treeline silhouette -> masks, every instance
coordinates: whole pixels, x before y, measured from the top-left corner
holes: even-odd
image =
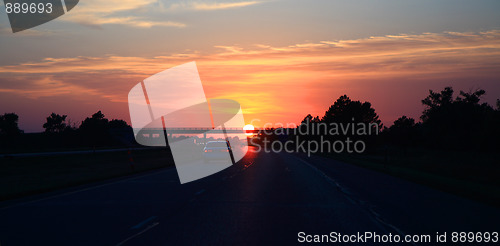
[[[483,89],[468,93],[461,91],[456,98],[452,87],[447,87],[440,92],[429,91],[429,95],[421,101],[425,108],[420,118],[422,122],[416,122],[415,119],[404,116],[397,119],[391,127],[384,130],[382,137],[383,142],[400,146],[417,146],[435,149],[466,151],[498,151],[500,147],[500,100],[497,99],[496,109],[486,103],[481,103],[481,97],[486,93]]]
[[[417,147],[438,150],[469,151],[498,151],[500,147],[500,100],[497,100],[496,108],[481,102],[481,98],[486,93],[483,89],[468,93],[461,91],[456,98],[452,87],[447,87],[440,92],[429,91],[429,95],[421,101],[425,108],[418,123],[415,119],[403,115],[395,121],[391,127],[384,127],[371,103],[351,100],[347,95],[340,96],[329,108],[322,117],[309,114],[302,120],[301,125],[284,135],[282,129],[274,129],[258,136],[259,140],[254,142],[261,143],[266,139],[268,144],[277,141],[307,141],[314,140],[318,142],[322,139],[337,140],[343,141],[348,138],[352,141],[362,140],[367,144],[366,153],[384,153],[389,146],[401,148]],[[352,123],[365,125],[370,127],[371,134],[354,134],[350,131],[334,136],[330,134],[333,127],[339,125],[347,125]],[[332,123],[338,124],[332,127]]]
[[[61,115],[53,113],[47,117],[43,127],[46,130],[42,133],[25,133],[19,129],[18,124],[19,117],[14,113],[6,113],[0,116],[0,146],[3,152],[21,152],[68,149],[91,148],[116,147],[129,147],[138,145],[134,140],[132,128],[123,120],[117,119],[110,120],[100,111],[82,121],[80,125],[72,124],[67,119],[67,115]]]
[[[425,108],[418,123],[415,119],[403,116],[397,119],[391,127],[384,127],[371,103],[352,100],[346,95],[341,96],[332,104],[321,118],[308,114],[291,134],[284,135],[276,129],[270,134],[259,134],[260,140],[266,139],[271,142],[294,139],[305,140],[318,140],[322,137],[328,140],[344,140],[349,138],[353,141],[362,140],[367,144],[367,153],[378,151],[388,146],[409,147],[419,147],[442,150],[479,151],[497,151],[500,147],[500,100],[498,100],[494,108],[486,103],[481,103],[481,99],[486,93],[483,89],[468,93],[461,91],[456,98],[452,87],[446,87],[440,92],[429,91],[429,95],[421,101]],[[53,113],[47,117],[43,127],[45,132],[25,134],[18,126],[19,117],[14,113],[6,113],[0,116],[0,146],[3,152],[73,148],[120,147],[137,145],[134,139],[132,129],[125,121],[118,119],[109,120],[99,111],[82,121],[78,127],[67,120],[67,115],[61,115]],[[353,124],[363,124],[369,127],[370,134],[354,134],[350,131],[342,132],[338,136],[329,134],[332,123],[344,125]],[[328,134],[317,134],[322,131]]]

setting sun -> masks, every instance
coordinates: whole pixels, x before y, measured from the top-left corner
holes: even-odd
[[[243,130],[248,131],[250,131],[254,130],[254,126],[250,124],[248,124],[244,126]]]
[[[255,129],[253,125],[249,124],[248,124],[244,126],[243,129],[245,131],[253,131]],[[252,136],[254,134],[251,132],[246,132],[244,133],[248,136]]]

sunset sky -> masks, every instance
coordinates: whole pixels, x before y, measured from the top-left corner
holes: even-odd
[[[486,90],[485,101],[493,105],[500,95],[500,1],[425,0],[413,1],[391,0],[380,1],[324,0],[200,1],[134,0],[80,0],[79,4],[64,16],[30,30],[12,34],[3,3],[0,12],[0,113],[15,112],[20,116],[20,128],[28,132],[42,131],[45,118],[52,112],[67,115],[75,124],[101,109],[108,118],[130,119],[127,104],[127,96],[130,89],[142,80],[165,69],[196,60],[207,97],[234,99],[241,103],[246,123],[253,123],[258,127],[265,123],[299,123],[307,114],[322,115],[339,96],[346,94],[352,99],[371,102],[385,125],[389,126],[400,116],[405,115],[418,119],[423,109],[420,101],[427,96],[429,89],[439,90],[452,85],[456,92],[460,90],[468,91],[480,88]]]

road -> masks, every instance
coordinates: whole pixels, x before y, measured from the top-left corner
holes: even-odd
[[[240,162],[216,174],[198,181],[180,185],[175,167],[29,198],[13,202],[0,204],[0,245],[227,245],[278,245],[298,243],[298,232],[310,234],[327,234],[331,232],[350,234],[369,232],[398,235],[429,234],[434,236],[436,232],[471,231],[499,231],[500,209],[481,204],[383,174],[321,157],[306,157],[283,153],[254,153],[248,155]]]

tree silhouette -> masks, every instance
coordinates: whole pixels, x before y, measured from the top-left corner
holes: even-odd
[[[367,102],[362,103],[359,101],[352,101],[347,95],[343,95],[336,100],[329,108],[325,113],[321,121],[327,123],[350,123],[354,122],[359,123],[364,123],[368,124],[373,123],[377,124],[379,130],[382,128],[382,123],[374,109],[371,107],[371,103]]]
[[[68,126],[65,121],[66,121],[67,115],[61,115],[53,113],[48,117],[46,118],[47,122],[43,124],[43,128],[45,128],[45,132],[48,133],[60,133],[67,129],[69,127]]]
[[[96,134],[101,134],[107,130],[108,128],[108,119],[106,119],[104,114],[100,111],[94,113],[90,118],[88,117],[83,121],[79,128],[81,131],[95,135]]]
[[[426,108],[423,113],[421,117],[422,121],[427,121],[431,115],[432,114],[437,110],[438,110],[443,107],[445,107],[451,104],[453,99],[453,95],[454,91],[453,91],[452,87],[446,87],[444,90],[439,93],[434,92],[433,90],[429,90],[430,95],[426,97],[426,98],[422,100],[422,104],[427,107]]]
[[[101,111],[99,111],[88,117],[83,121],[78,130],[83,136],[83,141],[94,146],[105,145],[115,145],[121,141],[120,134],[125,134],[133,137],[132,129],[125,121],[116,119],[109,121]]]
[[[406,116],[403,116],[394,121],[394,124],[390,128],[385,131],[385,133],[388,133],[389,141],[393,143],[403,147],[411,145],[416,145],[417,136],[417,132],[415,120]]]
[[[18,128],[18,122],[19,118],[17,114],[13,113],[5,113],[4,115],[0,115],[0,135],[11,136],[17,135],[23,132]]]
[[[314,117],[310,114],[308,114],[301,122],[301,124],[304,124],[318,122],[319,120],[319,116]]]
[[[495,117],[493,108],[485,103],[480,104],[481,97],[485,94],[485,90],[477,90],[473,92],[466,93],[461,91],[459,96],[453,100],[453,89],[447,86],[442,92],[436,93],[431,90],[429,96],[421,101],[426,108],[421,117],[426,135],[429,144],[435,147],[458,149],[482,149],[491,147],[492,138],[498,127],[491,124]]]
[[[117,129],[130,128],[130,127],[127,122],[123,121],[125,120],[114,119],[110,121],[109,120],[108,127],[112,129]]]
[[[392,125],[390,128],[395,129],[410,129],[410,128],[415,126],[415,120],[412,118],[408,118],[407,116],[403,116],[394,121],[393,127]]]
[[[345,140],[354,141],[363,140],[368,149],[372,149],[376,141],[376,135],[378,135],[382,127],[382,123],[374,109],[369,102],[352,101],[347,95],[341,96],[330,106],[321,119],[318,116],[314,117],[310,114],[305,117],[297,128],[300,140],[309,140],[322,141],[323,139],[338,140]],[[366,130],[366,134],[360,134],[354,130],[342,131],[334,130],[339,128],[346,129],[353,129],[360,128],[360,123],[365,125],[361,127]]]
[[[456,101],[459,102],[463,102],[467,104],[471,104],[474,105],[479,103],[482,96],[486,94],[485,90],[477,90],[474,92],[470,93],[466,93],[462,91],[460,91],[460,96],[462,96],[462,99],[461,97],[457,97]]]
[[[311,131],[316,127],[312,126],[315,125],[321,122],[321,121],[319,118],[319,116],[314,117],[310,114],[308,114],[301,122],[297,129],[303,134],[302,139],[311,139],[315,137],[311,136],[311,135],[315,134]]]

